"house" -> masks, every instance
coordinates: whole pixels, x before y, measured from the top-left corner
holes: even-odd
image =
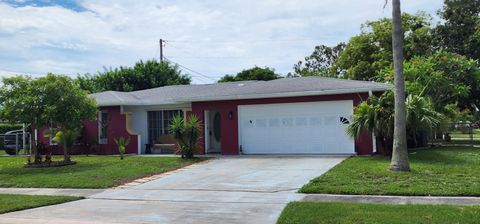
[[[147,148],[146,144],[158,142],[161,136],[168,135],[168,125],[174,116],[196,115],[202,123],[204,132],[200,144],[200,154],[219,153],[223,155],[256,154],[369,154],[375,153],[375,142],[372,142],[372,133],[364,133],[355,140],[344,133],[353,115],[353,108],[372,94],[378,94],[392,87],[388,84],[318,77],[304,77],[300,78],[287,78],[269,81],[243,81],[213,84],[168,86],[132,92],[123,92],[109,91],[92,94],[100,108],[97,121],[84,121],[84,136],[98,143],[96,153],[103,154],[117,154],[117,148],[113,139],[122,136],[131,139],[131,143],[127,146],[126,153],[146,154]]]

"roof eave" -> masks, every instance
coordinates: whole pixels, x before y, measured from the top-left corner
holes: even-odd
[[[335,95],[340,94],[363,93],[368,93],[369,91],[376,92],[381,91],[385,91],[394,87],[389,85],[384,87],[370,87],[350,89],[321,90],[309,91],[290,92],[278,93],[254,94],[231,95],[225,96],[214,96],[202,97],[180,98],[177,100],[166,103],[154,103],[142,101],[134,102],[111,102],[97,103],[98,107],[117,106],[146,106],[161,105],[178,104],[194,102],[214,101],[229,100],[256,99],[269,98],[292,97],[312,96],[319,95]]]
[[[300,97],[304,96],[327,95],[347,94],[356,93],[368,93],[369,91],[376,92],[380,91],[384,91],[394,88],[391,86],[386,87],[379,87],[365,88],[345,89],[327,90],[311,91],[291,92],[279,93],[257,94],[231,95],[233,96],[221,96],[199,97],[187,98],[179,99],[179,103],[190,102],[216,101],[225,100],[230,100],[253,99],[269,98],[290,97]]]

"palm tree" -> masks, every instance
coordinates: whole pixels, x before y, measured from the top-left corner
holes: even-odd
[[[406,110],[407,132],[408,136],[415,142],[415,145],[417,145],[417,134],[420,132],[427,132],[432,133],[434,128],[436,129],[441,128],[442,123],[445,119],[445,116],[434,109],[434,105],[431,98],[424,97],[417,95],[409,95],[406,100]]]
[[[392,151],[394,134],[394,100],[393,93],[389,91],[378,98],[374,96],[369,98],[368,101],[363,102],[356,107],[351,124],[347,127],[347,132],[350,136],[355,137],[359,136],[363,131],[373,132],[378,139],[380,139],[386,154],[389,155]],[[417,134],[421,132],[430,132],[434,128],[440,126],[443,115],[435,111],[434,106],[430,98],[414,95],[409,95],[406,100],[406,130],[408,130],[408,135],[415,142]]]
[[[347,134],[353,137],[357,137],[365,131],[373,132],[380,141],[386,155],[391,155],[393,138],[394,115],[393,94],[391,91],[385,93],[380,97],[371,96],[368,100],[361,103],[356,107],[352,121],[347,130]]]
[[[390,166],[390,170],[395,171],[409,171],[410,169],[408,158],[406,126],[405,91],[403,69],[403,33],[401,21],[401,13],[400,0],[392,0],[392,39],[393,55],[394,75],[395,95],[394,93],[395,103],[394,130],[393,135],[393,142],[392,157]]]
[[[201,129],[202,131],[201,125],[197,117],[192,115],[185,120],[179,116],[174,117],[169,126],[169,130],[173,137],[177,142],[182,158],[193,158],[198,146],[198,142],[201,136]]]

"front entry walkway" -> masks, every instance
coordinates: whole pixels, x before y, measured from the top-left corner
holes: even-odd
[[[83,200],[0,215],[0,223],[63,223],[67,224],[72,223],[263,223],[275,223],[281,211],[288,202],[301,199],[301,195],[294,193],[311,179],[320,175],[340,162],[347,157],[221,157],[210,162],[190,167],[152,181],[125,189],[111,189],[91,196]]]

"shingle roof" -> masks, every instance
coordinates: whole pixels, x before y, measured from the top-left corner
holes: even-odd
[[[383,91],[392,88],[390,84],[329,78],[319,77],[303,77],[299,78],[286,78],[269,81],[242,81],[222,83],[194,85],[182,85],[168,86],[130,92],[123,92],[109,91],[91,94],[91,97],[95,98],[99,106],[136,105],[157,105],[203,101],[262,98],[277,97],[320,95],[363,92],[374,91]]]

